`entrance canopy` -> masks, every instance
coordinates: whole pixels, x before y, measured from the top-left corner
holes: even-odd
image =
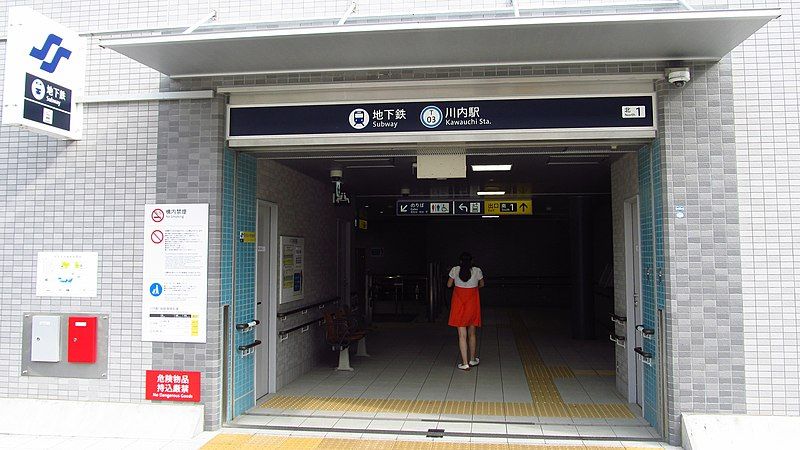
[[[101,44],[171,77],[187,77],[265,73],[332,71],[437,67],[516,65],[523,64],[657,61],[679,60],[718,61],[768,22],[781,14],[779,9],[752,9],[748,10],[693,11],[629,14],[568,16],[319,27],[154,36],[135,38],[104,39]]]

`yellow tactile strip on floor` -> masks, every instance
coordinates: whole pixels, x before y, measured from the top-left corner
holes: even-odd
[[[260,434],[219,434],[202,448],[207,450],[228,449],[277,449],[338,450],[456,450],[605,450],[613,449],[648,450],[640,447],[561,445],[515,444],[414,441],[370,439],[354,439],[290,436],[276,436]]]
[[[379,412],[389,413],[440,414],[463,415],[506,416],[570,417],[583,418],[632,418],[633,416],[624,404],[566,404],[560,401],[547,401],[539,400],[529,403],[480,402],[456,401],[410,400],[382,399],[343,398],[275,396],[259,406],[263,408],[282,410],[303,410],[344,411],[368,413]]]
[[[518,315],[512,315],[510,319],[511,327],[527,380],[535,411],[535,415],[542,417],[614,418],[633,418],[634,416],[624,404],[565,404],[554,382],[554,378],[561,378],[574,377],[573,372],[568,367],[558,366],[549,367],[545,365],[536,347],[530,338],[524,322]]]

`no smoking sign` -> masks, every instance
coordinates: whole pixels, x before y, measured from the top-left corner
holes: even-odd
[[[154,222],[161,222],[164,218],[164,213],[162,209],[154,209],[151,214],[151,217]]]
[[[156,244],[159,244],[163,242],[164,238],[164,233],[160,230],[154,230],[151,234],[151,241]]]

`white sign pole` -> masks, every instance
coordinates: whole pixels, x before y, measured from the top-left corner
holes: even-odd
[[[143,274],[142,341],[205,343],[206,339],[208,266],[208,204],[157,204],[145,206],[144,248]]]
[[[5,65],[2,124],[20,126],[61,139],[81,139],[83,118],[82,105],[75,100],[84,96],[86,49],[86,41],[75,32],[26,7],[11,7],[9,11],[8,34]]]

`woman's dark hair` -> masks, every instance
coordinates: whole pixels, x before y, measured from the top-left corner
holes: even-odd
[[[460,265],[459,278],[464,282],[468,282],[472,275],[471,270],[474,266],[472,260],[472,255],[467,252],[463,252],[459,257]]]

